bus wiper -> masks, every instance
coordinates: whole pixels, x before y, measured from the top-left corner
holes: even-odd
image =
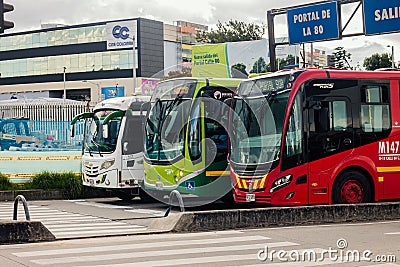
[[[84,145],[88,150],[90,156],[93,157],[92,152],[93,151],[91,147],[87,144],[85,140],[84,141]]]
[[[103,155],[101,153],[100,149],[100,145],[95,141],[94,140],[92,136],[91,140],[91,144],[92,143],[95,145],[100,156],[103,157]]]

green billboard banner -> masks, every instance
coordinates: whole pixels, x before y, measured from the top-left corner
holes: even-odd
[[[225,78],[230,78],[229,65],[227,55],[227,46],[226,42],[221,44],[211,44],[205,45],[193,46],[192,51],[192,77],[204,77]]]

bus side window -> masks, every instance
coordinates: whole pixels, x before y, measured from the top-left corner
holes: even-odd
[[[379,85],[365,85],[361,87],[361,108],[360,112],[361,126],[361,139],[362,145],[370,143],[384,138],[388,136],[390,132],[391,128],[391,121],[390,110],[389,89],[387,86]]]

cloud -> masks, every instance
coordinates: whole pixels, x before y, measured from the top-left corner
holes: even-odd
[[[39,29],[41,23],[60,23],[70,25],[139,17],[143,17],[158,20],[171,24],[175,21],[182,20],[203,24],[213,27],[218,21],[225,22],[231,19],[247,22],[253,22],[259,24],[266,23],[266,14],[267,10],[294,6],[308,3],[313,4],[313,0],[281,0],[277,1],[267,0],[250,0],[246,1],[240,0],[153,0],[137,1],[115,0],[37,0],[33,1],[21,0],[6,0],[5,2],[13,4],[16,10],[5,14],[6,19],[15,22],[15,28],[7,31],[7,33]],[[339,46],[345,47],[353,56],[353,62],[361,61],[373,53],[391,52],[386,46],[391,45],[395,46],[395,57],[400,59],[400,34],[387,34],[377,36],[363,36],[347,38],[337,41],[315,43],[314,47],[324,49],[329,53]],[[276,16],[275,23],[275,29],[276,37],[287,36],[287,29],[286,16]],[[359,32],[363,31],[360,9],[346,30],[346,34]],[[343,19],[346,23],[358,3],[346,5],[344,10]]]

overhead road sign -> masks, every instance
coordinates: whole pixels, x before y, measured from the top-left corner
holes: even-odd
[[[364,12],[364,17],[365,35],[372,35],[384,33],[400,32],[400,4],[399,0],[364,0],[364,6],[363,4]]]
[[[339,30],[338,7],[337,1],[333,2],[330,2],[300,7],[287,10],[287,16],[289,32],[289,43],[292,44],[303,43],[335,39],[339,39]]]

